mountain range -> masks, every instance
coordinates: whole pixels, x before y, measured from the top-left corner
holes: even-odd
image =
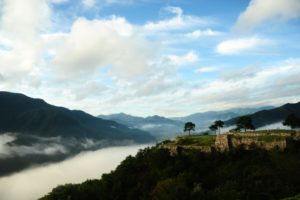
[[[160,140],[163,139],[171,138],[182,133],[184,122],[170,119],[168,118],[156,115],[147,117],[139,117],[130,115],[123,113],[118,113],[120,114],[102,115],[97,116],[104,119],[111,120],[112,120],[122,124],[124,124],[132,128],[135,128],[140,129],[146,131],[150,133],[155,137]]]
[[[108,115],[99,115],[98,117],[105,119],[112,120],[130,127],[140,129],[149,132],[159,140],[163,139],[172,138],[178,135],[183,134],[183,128],[185,123],[190,121],[196,124],[197,132],[206,131],[211,124],[216,120],[221,120],[225,121],[239,116],[246,115],[254,113],[258,111],[271,109],[275,107],[269,106],[253,108],[238,108],[221,111],[212,111],[200,113],[197,113],[182,117],[178,117],[168,118],[156,115],[147,117],[139,117],[130,115],[123,113],[114,114]]]

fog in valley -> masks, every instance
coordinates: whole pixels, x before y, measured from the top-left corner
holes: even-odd
[[[49,192],[58,185],[68,183],[80,183],[88,179],[99,179],[103,173],[107,173],[115,169],[116,166],[129,155],[135,155],[139,150],[149,145],[136,145],[134,146],[127,146],[107,148],[91,152],[84,152],[74,157],[59,163],[37,166],[12,175],[0,178],[0,200],[33,200],[43,196]],[[7,138],[8,141],[11,138]]]

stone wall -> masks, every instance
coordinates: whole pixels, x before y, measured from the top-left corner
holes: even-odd
[[[230,150],[229,149],[229,147],[228,134],[223,134],[221,135],[217,135],[215,142],[215,148],[220,151]]]
[[[255,136],[251,138],[252,137],[246,136],[248,137],[232,137],[231,141],[232,147],[237,147],[241,145],[242,145],[247,149],[249,149],[251,146],[252,145],[268,150],[270,150],[274,148],[280,148],[278,149],[283,150],[287,147],[287,143],[286,138],[284,138],[280,140],[275,140],[271,142],[266,142],[260,141],[259,142],[258,137]]]
[[[221,152],[231,150],[229,149],[237,147],[243,145],[247,150],[253,145],[263,149],[270,150],[276,148],[283,150],[287,147],[289,139],[300,140],[300,131],[293,133],[287,133],[281,132],[272,133],[271,131],[266,133],[228,133],[220,135],[217,135],[215,141],[214,145],[210,146],[185,145],[177,145],[178,139],[171,143],[167,144],[161,144],[160,147],[169,149],[171,155],[175,155],[179,153],[179,151],[183,153],[189,150],[197,150],[203,152],[211,152],[213,148]],[[262,140],[262,137],[268,137],[266,136],[275,137],[273,141],[269,141],[267,142]]]
[[[284,150],[287,146],[287,138],[291,138],[293,134],[291,133],[275,133],[269,132],[271,133],[233,133],[235,134],[230,133],[221,135],[217,135],[215,143],[215,148],[221,151],[225,151],[239,146],[242,145],[247,149],[249,149],[251,145],[254,145],[258,147],[263,148],[267,150],[270,150],[274,148],[278,148],[282,150]],[[266,136],[283,137],[270,142],[260,141],[259,139],[260,137],[264,137]],[[299,136],[297,135],[300,139],[300,134],[299,132]]]

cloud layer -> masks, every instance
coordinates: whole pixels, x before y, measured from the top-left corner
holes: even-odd
[[[103,173],[107,173],[114,169],[119,163],[129,155],[135,155],[139,149],[144,148],[145,145],[141,146],[117,147],[104,149],[93,152],[88,152],[82,153],[75,157],[60,163],[37,167],[6,177],[0,178],[0,199],[19,200],[30,200],[39,198],[46,194],[59,184],[74,183],[79,183],[89,179],[100,178]],[[83,173],[77,173],[79,172],[85,172]]]

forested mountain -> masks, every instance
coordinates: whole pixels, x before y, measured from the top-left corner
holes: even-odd
[[[56,136],[82,138],[107,139],[116,139],[120,140],[124,139],[133,140],[139,142],[146,142],[153,141],[154,138],[144,131],[129,128],[127,126],[113,121],[101,119],[88,114],[82,111],[74,110],[70,110],[66,108],[54,106],[47,103],[41,99],[34,99],[21,94],[5,92],[0,92],[0,133],[14,132],[33,135],[37,135],[43,137],[54,137]]]
[[[82,111],[74,110],[70,110],[66,108],[54,106],[47,103],[41,99],[34,99],[21,94],[5,92],[0,92],[0,176],[19,171],[31,165],[59,161],[86,150],[92,150],[111,146],[122,145],[128,145],[134,143],[143,143],[154,142],[155,138],[145,131],[130,128],[125,125],[113,121],[97,118]]]
[[[292,104],[289,103],[279,107],[268,110],[264,110],[248,115],[251,118],[254,125],[257,128],[268,125],[283,121],[289,114],[293,113],[297,116],[300,117],[300,102]],[[236,117],[225,122],[226,126],[234,125],[239,117]]]

